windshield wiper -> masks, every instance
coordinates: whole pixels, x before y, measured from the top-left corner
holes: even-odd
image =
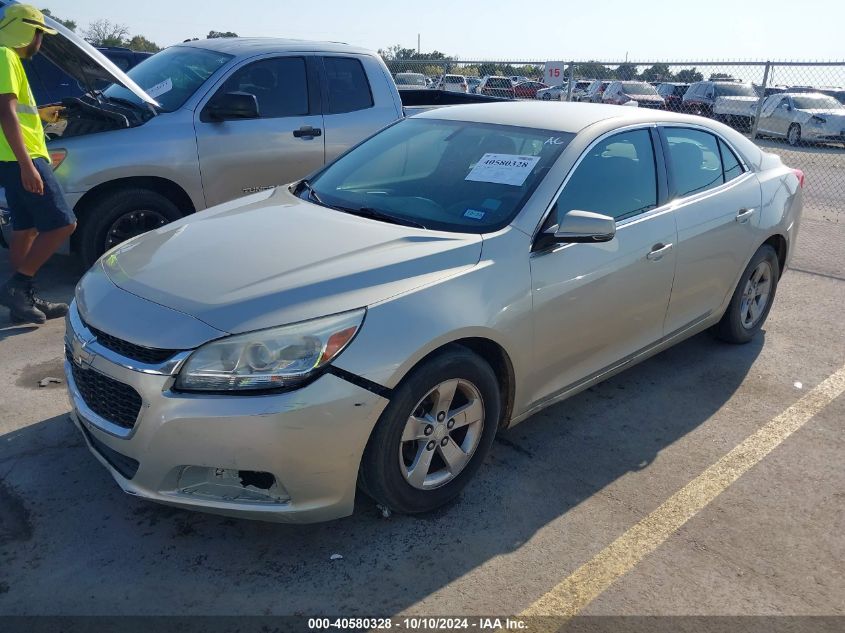
[[[375,208],[369,207],[352,208],[346,207],[330,207],[340,211],[361,217],[378,220],[395,224],[419,228],[426,229],[426,226],[417,221],[406,218],[393,215]]]
[[[301,188],[307,189],[309,194],[309,198],[318,204],[330,208],[336,208],[323,202],[319,196],[316,192],[308,179],[302,179],[297,187],[301,192]]]

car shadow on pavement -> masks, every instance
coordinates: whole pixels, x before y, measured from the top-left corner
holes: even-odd
[[[703,333],[594,388],[546,410],[502,435],[475,480],[453,504],[427,516],[382,518],[372,502],[360,494],[354,515],[328,524],[301,526],[251,522],[169,508],[124,495],[88,450],[67,416],[57,416],[0,437],[0,588],[0,612],[11,614],[304,614],[381,615],[398,613],[497,557],[513,553],[549,523],[570,513],[628,473],[648,468],[657,455],[714,415],[737,390],[763,347],[763,335],[747,346],[725,346]],[[580,537],[563,532],[557,549],[584,548],[584,538],[597,547],[609,541],[606,533],[595,537],[582,516]],[[624,500],[608,510],[624,525],[639,518]],[[514,567],[512,574],[531,573]]]

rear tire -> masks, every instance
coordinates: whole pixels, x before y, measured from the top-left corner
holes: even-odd
[[[365,449],[359,474],[359,488],[377,502],[396,512],[411,514],[428,512],[453,500],[470,481],[488,453],[498,429],[501,407],[501,400],[496,376],[488,364],[476,354],[462,347],[457,346],[427,361],[414,370],[395,391],[389,404],[380,417]],[[467,413],[462,419],[461,409]]]
[[[757,250],[742,275],[725,313],[719,323],[713,329],[713,333],[720,339],[731,344],[744,344],[750,342],[760,330],[766,319],[773,304],[780,275],[780,266],[776,251],[767,243]]]
[[[84,264],[90,268],[103,253],[120,242],[178,219],[183,216],[177,205],[164,196],[154,191],[140,188],[129,188],[110,193],[100,198],[87,208],[80,223],[79,244],[79,251]]]

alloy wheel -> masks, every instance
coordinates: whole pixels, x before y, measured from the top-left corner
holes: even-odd
[[[131,238],[162,226],[168,223],[168,219],[162,214],[156,211],[148,210],[136,210],[126,213],[117,218],[111,225],[106,234],[104,246],[106,251],[119,244]]]
[[[744,329],[751,329],[755,327],[764,313],[770,298],[772,283],[772,269],[769,261],[762,261],[754,270],[747,280],[740,305],[740,318]]]
[[[407,421],[400,441],[399,452],[400,469],[406,481],[415,488],[423,490],[438,488],[452,481],[467,466],[479,443],[483,433],[485,412],[483,400],[476,386],[464,379],[453,379],[441,383],[432,389],[417,403]]]

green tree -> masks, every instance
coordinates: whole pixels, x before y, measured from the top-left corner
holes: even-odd
[[[73,20],[66,20],[59,18],[51,13],[50,9],[45,8],[41,10],[43,14],[50,17],[57,22],[61,24],[67,28],[71,31],[75,31],[77,27],[77,23]]]
[[[675,78],[678,82],[687,83],[693,83],[703,81],[703,77],[702,73],[698,72],[694,66],[693,68],[680,70],[676,75]]]
[[[99,47],[117,47],[126,46],[129,33],[129,29],[126,25],[113,23],[106,19],[101,19],[91,23],[83,33],[86,39],[93,45]]]
[[[635,64],[626,62],[619,65],[614,71],[617,79],[622,80],[632,80],[638,78],[637,68]]]
[[[141,35],[134,35],[127,43],[127,47],[134,51],[149,52],[155,53],[161,50],[160,46]]]
[[[658,63],[643,71],[641,76],[642,80],[647,82],[658,81],[673,81],[673,74],[667,64],[663,63]]]
[[[712,73],[709,78],[710,81],[731,81],[734,79],[732,75],[724,73]]]
[[[231,38],[238,37],[238,34],[233,32],[222,32],[211,30],[206,37],[206,39],[227,38]]]
[[[598,62],[594,61],[587,61],[589,62],[578,64],[576,65],[575,76],[586,79],[610,79],[613,75],[613,70]]]

